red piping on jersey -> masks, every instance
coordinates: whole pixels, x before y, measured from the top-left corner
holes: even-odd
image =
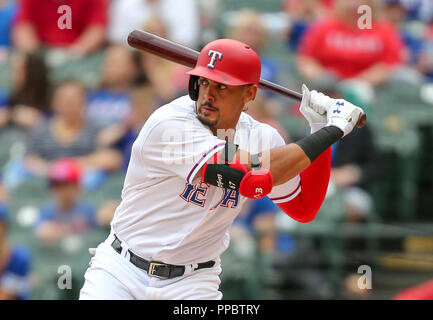
[[[203,155],[200,159],[194,166],[189,173],[187,177],[187,181],[189,182],[191,175],[194,171],[196,168],[205,157],[210,153],[220,146],[225,145],[225,142],[224,142],[216,145],[209,150],[205,153]]]
[[[300,174],[301,179],[300,183],[302,189],[298,196],[291,200],[283,203],[276,203],[288,216],[299,222],[306,223],[312,221],[315,217],[321,206],[325,197],[329,181],[331,169],[331,146],[317,158],[313,162],[311,165]]]
[[[275,198],[271,198],[272,201],[278,200],[282,200],[290,197],[294,194],[300,189],[301,185],[300,181],[299,183],[295,190],[287,195]]]

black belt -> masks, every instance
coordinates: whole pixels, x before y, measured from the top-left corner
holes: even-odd
[[[136,255],[129,250],[130,257],[129,261],[137,267],[146,271],[149,275],[164,279],[169,279],[181,276],[185,273],[185,266],[179,266],[167,264],[161,262],[155,261],[148,261]],[[115,251],[121,254],[122,251],[121,242],[114,234],[115,239],[111,245]],[[203,263],[198,263],[194,271],[199,269],[212,267],[215,265],[215,261],[208,261]]]

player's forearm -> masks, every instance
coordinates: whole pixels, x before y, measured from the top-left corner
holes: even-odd
[[[279,185],[288,181],[303,171],[318,157],[334,143],[343,137],[343,131],[335,126],[327,126],[305,138],[293,143],[266,151],[260,154],[260,160],[262,168],[270,169],[273,179],[273,185]],[[251,156],[242,151],[238,151],[237,157],[242,163],[246,164],[248,170],[251,170]]]
[[[274,183],[274,186],[282,184],[290,180],[304,170],[310,165],[311,161],[299,145],[291,142],[290,144],[266,151],[260,154],[260,158],[262,167],[269,169],[272,175]],[[237,158],[241,160],[248,159],[247,169],[251,170],[250,154],[247,152],[242,150],[238,150]]]

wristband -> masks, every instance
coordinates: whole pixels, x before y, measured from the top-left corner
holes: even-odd
[[[312,134],[296,142],[295,143],[301,147],[301,148],[312,162],[322,153],[327,149],[334,143],[341,139],[344,133],[341,129],[335,126],[327,126]]]

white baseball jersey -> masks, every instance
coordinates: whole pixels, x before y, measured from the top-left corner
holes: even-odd
[[[122,241],[126,242],[132,252],[145,259],[180,265],[198,263],[216,259],[229,245],[229,228],[240,211],[242,205],[247,199],[234,190],[220,188],[202,182],[196,174],[208,159],[224,148],[226,142],[215,137],[210,129],[197,119],[195,109],[195,102],[186,95],[158,109],[150,116],[133,145],[131,157],[122,193],[122,200],[116,211],[111,224],[113,230]],[[237,124],[233,143],[252,154],[257,153],[284,145],[284,141],[274,128],[255,120],[243,112]],[[277,203],[288,201],[300,193],[300,178],[297,176],[284,184],[274,187],[268,196]]]

